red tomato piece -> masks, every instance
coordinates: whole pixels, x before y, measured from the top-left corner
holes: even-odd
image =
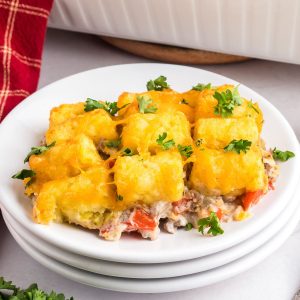
[[[244,196],[242,201],[244,209],[247,210],[252,206],[258,203],[258,202],[264,193],[262,190],[257,190],[259,191],[250,192],[246,192],[246,194]]]

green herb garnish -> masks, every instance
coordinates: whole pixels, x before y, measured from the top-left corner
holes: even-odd
[[[179,144],[178,143],[177,148],[181,155],[187,158],[188,158],[193,154],[193,150],[191,145],[185,146]]]
[[[230,151],[234,151],[239,154],[241,153],[241,151],[245,153],[250,149],[252,142],[247,140],[239,139],[241,140],[233,140],[223,149],[227,152]]]
[[[3,300],[67,300],[63,294],[58,294],[53,291],[49,293],[49,294],[44,291],[39,289],[36,283],[31,284],[28,288],[24,290],[20,288],[15,286],[11,281],[7,281],[2,277],[0,277],[0,299]],[[72,296],[69,300],[74,300]]]
[[[126,104],[121,107],[122,108],[117,107],[117,102],[111,102],[105,101],[104,103],[100,103],[99,101],[91,99],[92,98],[87,98],[86,103],[85,101],[84,111],[88,112],[97,109],[102,109],[106,111],[111,115],[113,116],[120,110],[130,104],[128,103]]]
[[[185,230],[188,231],[192,230],[193,228],[193,224],[191,223],[187,223],[185,227]]]
[[[276,146],[272,151],[272,155],[274,159],[280,161],[284,162],[290,159],[291,158],[292,158],[296,155],[293,152],[289,151],[283,151],[276,149]]]
[[[13,179],[19,179],[24,180],[26,178],[32,177],[36,175],[36,173],[34,171],[26,169],[24,169],[12,176]]]
[[[133,156],[134,154],[133,150],[129,148],[126,148],[122,150],[123,157],[124,156]]]
[[[123,196],[122,195],[118,195],[117,193],[116,197],[116,201],[122,201],[123,200]]]
[[[214,236],[225,233],[224,232],[224,231],[220,226],[219,220],[215,212],[211,212],[209,217],[203,218],[198,220],[198,231],[202,233],[203,234],[205,234],[205,229],[209,228],[208,229],[207,234],[211,234]]]
[[[41,154],[46,151],[53,147],[54,146],[56,142],[55,141],[51,143],[51,144],[43,146],[36,147],[32,147],[30,152],[28,154],[24,160],[24,163],[28,162],[31,155],[37,155]]]
[[[164,89],[168,89],[169,87],[168,83],[166,82],[167,78],[164,76],[159,76],[159,77],[153,80],[149,80],[147,83],[147,90],[149,91],[153,90],[158,91],[163,91]]]
[[[218,102],[214,109],[214,113],[221,116],[222,117],[228,117],[232,115],[234,110],[235,106],[240,106],[242,103],[242,98],[239,96],[238,91],[238,86],[236,86],[232,91],[228,89],[224,92],[217,92],[216,90],[213,96]]]
[[[256,107],[255,107],[253,102],[251,101],[253,100],[249,101],[248,106],[248,107],[253,109],[258,115],[259,113],[259,112]]]
[[[142,96],[137,96],[137,100],[139,105],[139,112],[142,113],[155,113],[157,111],[157,107],[153,104],[153,100],[151,99],[146,99]]]
[[[211,83],[205,84],[199,83],[191,88],[193,89],[191,90],[202,91],[206,89],[211,89]]]
[[[175,143],[173,139],[166,141],[165,140],[167,136],[167,134],[165,131],[162,135],[158,135],[160,136],[156,139],[157,144],[161,146],[164,150],[167,150],[175,146]]]
[[[105,146],[109,148],[118,148],[121,143],[121,140],[119,139],[115,140],[110,140],[104,143]]]

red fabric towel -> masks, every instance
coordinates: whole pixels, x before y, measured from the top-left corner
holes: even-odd
[[[53,0],[0,0],[0,122],[6,116],[9,111],[26,97],[36,90],[41,66],[41,58],[48,17],[52,6]]]

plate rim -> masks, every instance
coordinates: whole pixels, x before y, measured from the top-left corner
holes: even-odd
[[[293,216],[288,222],[286,226],[274,237],[262,246],[249,254],[233,262],[221,267],[207,271],[206,272],[208,275],[206,281],[202,278],[202,282],[200,283],[201,276],[204,272],[184,276],[168,278],[146,279],[119,278],[92,273],[68,266],[49,257],[39,252],[29,245],[7,224],[8,229],[16,241],[23,250],[35,260],[48,269],[69,279],[98,288],[103,289],[121,292],[136,293],[162,293],[182,291],[202,287],[219,282],[237,275],[248,270],[256,265],[279,248],[288,238],[296,227],[298,223],[300,215],[300,203]],[[93,276],[93,282],[89,282],[84,276]],[[218,275],[217,272],[226,267],[226,271]],[[150,283],[146,288],[141,287],[142,283]],[[246,260],[248,263],[243,265],[241,262]],[[85,275],[80,275],[81,272]],[[131,288],[128,287],[131,283]],[[158,286],[159,288],[155,290]],[[139,288],[137,289],[138,284]]]

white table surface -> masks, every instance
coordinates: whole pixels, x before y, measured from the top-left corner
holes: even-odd
[[[41,288],[48,290],[52,289],[62,292],[67,296],[74,296],[76,300],[128,300],[149,299],[172,300],[176,299],[185,300],[245,299],[265,299],[280,300],[291,299],[300,286],[300,225],[282,247],[261,263],[250,270],[228,280],[209,286],[188,291],[162,294],[130,294],[107,291],[90,287],[68,280],[45,268],[28,256],[16,243],[8,231],[0,215],[0,275],[13,281],[18,285],[24,287],[33,282],[37,282]],[[93,36],[54,30],[49,30],[47,35],[43,60],[43,64],[39,86],[41,87],[66,76],[88,69],[110,65],[128,63],[148,62],[148,60],[125,53],[106,44],[97,37]],[[235,79],[252,88],[272,102],[286,117],[296,132],[298,139],[300,138],[300,66],[259,60],[250,60],[252,61],[237,64],[214,66],[197,66]]]

